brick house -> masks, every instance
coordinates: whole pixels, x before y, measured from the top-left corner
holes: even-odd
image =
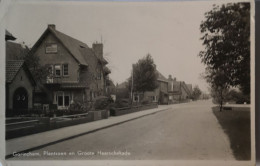
[[[191,84],[187,84],[183,81],[177,81],[175,77],[174,80],[170,74],[168,79],[169,83],[168,87],[169,99],[169,103],[174,103],[183,101],[188,100],[191,98],[192,90],[192,86]]]
[[[134,96],[134,101],[137,102],[141,101],[142,100],[148,100],[152,102],[158,102],[160,104],[168,104],[168,81],[158,70],[156,71],[158,75],[157,81],[158,83],[158,88],[157,88],[153,91],[145,91],[143,95],[140,93],[135,93]]]
[[[103,57],[103,43],[93,43],[92,48],[91,48],[86,44],[63,33],[57,30],[56,29],[55,25],[48,25],[47,29],[44,32],[32,48],[29,54],[38,57],[40,66],[44,66],[49,70],[49,74],[46,79],[40,84],[43,86],[38,86],[36,94],[35,104],[49,104],[56,105],[58,109],[68,109],[71,104],[80,103],[85,103],[93,101],[94,98],[101,95],[105,95],[106,89],[106,81],[110,72],[105,65],[108,63]]]
[[[7,114],[15,111],[19,111],[16,113],[20,113],[23,109],[24,110],[32,109],[33,107],[34,92],[36,85],[36,83],[31,73],[27,67],[22,59],[22,57],[26,55],[29,51],[29,49],[24,43],[22,44],[14,42],[13,41],[17,39],[7,30],[5,31],[6,57],[6,66],[5,74],[6,78],[5,83],[6,88],[5,86],[6,94],[5,92],[6,100],[6,110],[8,110]]]
[[[33,102],[34,92],[36,85],[36,83],[31,74],[29,70],[26,66],[23,60],[9,60],[7,61],[6,62],[6,110],[15,110],[15,111],[32,109],[33,107]]]

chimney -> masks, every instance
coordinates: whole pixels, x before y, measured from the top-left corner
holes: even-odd
[[[99,58],[103,58],[103,44],[101,43],[96,43],[98,42],[92,44],[92,48],[95,53]]]
[[[27,48],[26,47],[25,42],[23,42],[21,43],[20,44],[23,49]]]
[[[175,82],[177,80],[175,76],[174,79]]]
[[[172,75],[169,75],[168,79],[171,80],[172,80]]]
[[[56,27],[55,24],[48,24],[48,28],[51,28],[55,30]]]

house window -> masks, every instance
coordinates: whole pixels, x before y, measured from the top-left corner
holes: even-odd
[[[97,80],[100,80],[102,75],[101,74],[101,68],[98,68],[97,71],[97,78],[96,76]]]
[[[60,77],[61,75],[61,65],[55,65],[55,76],[56,76]]]
[[[69,106],[70,102],[70,98],[67,94],[65,97],[64,95],[64,104],[65,106]]]
[[[52,103],[56,103],[55,100],[57,101],[58,110],[59,109],[69,108],[67,107],[70,106],[70,93],[61,91],[57,92],[55,92],[54,95],[54,102]]]
[[[134,95],[133,100],[135,102],[139,102],[139,95]]]
[[[155,102],[157,101],[157,96],[152,96],[152,101]]]
[[[63,106],[63,97],[64,96],[60,95],[58,97],[58,106]]]
[[[68,68],[68,64],[63,64],[63,76],[68,76],[69,75]]]
[[[57,44],[55,43],[47,43],[45,49],[46,54],[57,53]]]

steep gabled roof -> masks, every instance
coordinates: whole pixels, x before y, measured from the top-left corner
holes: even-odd
[[[181,82],[179,81],[174,81],[172,82],[173,84],[173,92],[177,93],[181,93]]]
[[[183,88],[189,96],[191,93],[188,87],[184,81],[173,81],[173,92],[177,94],[179,93],[180,94],[182,90],[181,89]]]
[[[7,61],[6,64],[6,81],[7,83],[11,83],[15,77],[18,72],[21,68],[24,63],[24,61],[22,60],[14,60],[10,61]]]
[[[39,46],[49,33],[53,34],[54,37],[63,45],[76,61],[78,64],[88,66],[83,54],[82,53],[81,48],[85,48],[91,50],[86,44],[63,33],[58,31],[54,28],[50,26],[48,26],[48,27],[41,36],[31,49],[30,54],[33,54]]]
[[[190,92],[191,94],[192,92],[192,84],[186,84]]]
[[[109,63],[102,57],[97,56],[93,50],[86,44],[78,40],[63,33],[59,31],[54,28],[50,27],[48,27],[50,30],[62,43],[69,51],[72,55],[74,55],[78,62],[83,64],[84,65],[88,65],[84,57],[85,56],[91,55],[95,55],[95,56],[101,63],[105,64]]]
[[[6,42],[8,40],[16,40],[16,38],[7,30],[5,30],[5,38]]]
[[[29,50],[30,49],[26,46],[21,45],[23,44],[11,42],[7,41],[6,44],[6,60],[21,60],[27,53],[28,55]]]
[[[157,75],[158,73],[158,79],[156,79],[160,81],[167,82],[168,84],[168,79],[164,76],[157,70],[156,71]]]
[[[11,83],[13,81],[17,74],[20,70],[22,67],[26,72],[26,73],[28,76],[30,80],[33,84],[34,85],[36,84],[29,70],[25,65],[24,61],[22,60],[8,60],[10,61],[6,61],[6,83]]]
[[[48,28],[59,40],[68,50],[74,57],[77,61],[79,63],[83,65],[88,65],[84,57],[82,56],[84,56],[80,50],[81,48],[90,49],[87,45],[87,44],[84,43],[65,34],[56,30],[56,29],[49,27]]]

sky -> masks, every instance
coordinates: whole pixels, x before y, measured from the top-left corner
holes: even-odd
[[[17,38],[16,42],[23,42],[31,48],[46,29],[48,24],[55,24],[57,30],[77,39],[87,44],[91,47],[93,42],[103,42],[104,46],[104,56],[109,62],[108,66],[111,70],[110,78],[116,83],[122,83],[130,76],[132,64],[135,63],[149,53],[153,58],[157,68],[167,79],[169,74],[181,81],[194,85],[198,85],[201,90],[208,91],[207,85],[205,80],[201,79],[200,74],[204,72],[205,68],[198,56],[199,52],[204,49],[200,38],[202,35],[199,28],[201,21],[204,20],[204,13],[212,9],[213,1],[187,2],[28,2],[24,1],[18,3],[12,4],[5,17],[6,23],[6,29],[10,32]]]

